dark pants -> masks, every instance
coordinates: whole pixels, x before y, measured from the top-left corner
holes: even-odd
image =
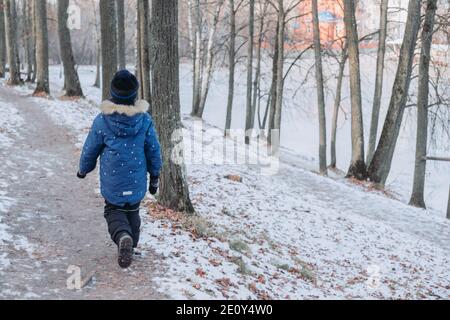
[[[128,205],[128,204],[124,207],[119,207],[106,202],[105,209],[105,218],[107,222],[109,232],[113,241],[118,245],[122,233],[126,233],[130,235],[133,239],[134,243],[134,249],[138,246],[140,234],[141,221],[139,213],[140,203],[133,205]]]

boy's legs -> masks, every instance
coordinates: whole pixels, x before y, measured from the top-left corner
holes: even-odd
[[[133,239],[134,245],[132,247],[137,248],[139,242],[140,236],[141,220],[139,212],[140,204],[140,203],[130,207],[132,209],[127,215],[129,223],[131,227],[132,234],[131,235]]]
[[[134,238],[133,235],[133,230],[128,219],[128,213],[134,212],[137,210],[131,206],[120,207],[106,202],[105,209],[105,215],[104,215],[108,225],[108,230],[111,236],[111,238],[118,246],[120,237],[123,233],[126,233]],[[139,210],[139,207],[136,208]]]

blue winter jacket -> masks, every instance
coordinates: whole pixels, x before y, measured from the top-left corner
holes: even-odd
[[[153,124],[152,118],[147,111],[149,107],[147,101],[139,100],[132,106],[117,105],[110,101],[106,101],[101,104],[102,113],[96,117],[90,132],[83,148],[80,163],[80,174],[88,174],[95,169],[98,157],[100,157],[100,171],[101,195],[110,203],[117,206],[133,205],[143,200],[147,191],[147,173],[155,177],[159,176],[162,164],[160,146]]]

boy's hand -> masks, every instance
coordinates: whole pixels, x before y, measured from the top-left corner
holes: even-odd
[[[159,187],[159,177],[151,177],[150,182],[149,191],[151,195],[156,195],[157,192]]]
[[[80,179],[85,179],[86,178],[86,174],[83,174],[79,172],[77,172],[77,177]]]

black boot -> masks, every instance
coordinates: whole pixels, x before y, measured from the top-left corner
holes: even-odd
[[[130,267],[132,262],[133,252],[133,241],[132,237],[128,234],[124,233],[120,236],[118,244],[119,251],[118,254],[118,263],[121,268],[125,269]]]

